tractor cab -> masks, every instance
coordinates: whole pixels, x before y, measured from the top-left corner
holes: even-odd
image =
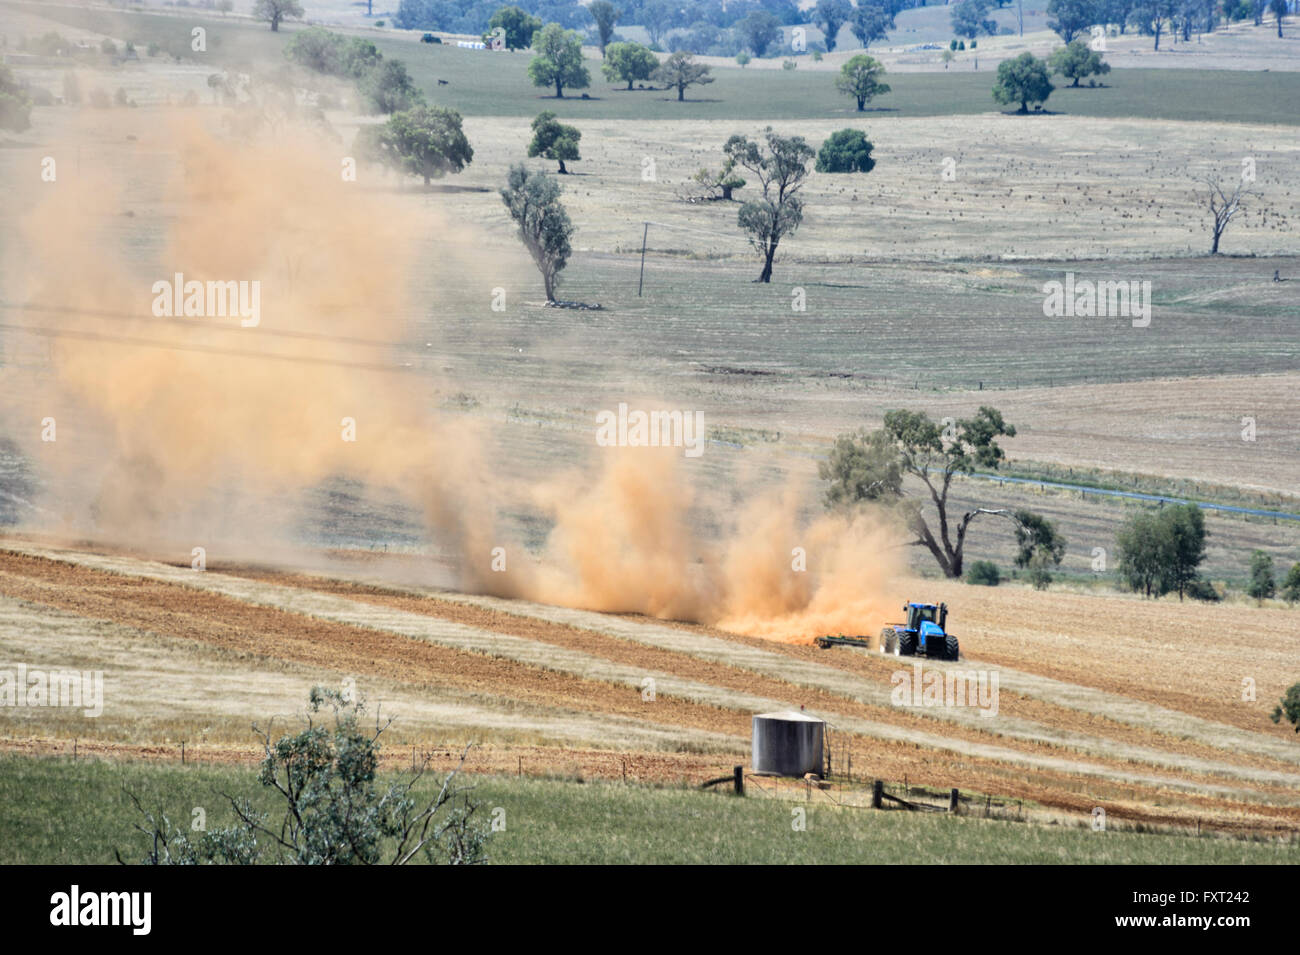
[[[910,603],[903,606],[907,616],[906,629],[911,632],[921,632],[923,623],[927,622],[936,626],[941,634],[945,631],[947,612],[946,604],[934,605],[928,604]]]
[[[959,648],[957,638],[946,632],[947,607],[945,603],[937,604],[908,603],[903,606],[906,616],[906,623],[886,626],[880,637],[880,647],[883,652],[905,656],[916,655],[952,660],[959,659]]]

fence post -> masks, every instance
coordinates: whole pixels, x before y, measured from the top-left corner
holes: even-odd
[[[953,813],[957,813],[959,809],[959,788],[951,788],[949,811]]]
[[[874,810],[882,808],[883,796],[883,782],[878,779],[873,782],[872,799],[871,806]]]
[[[734,767],[734,790],[736,795],[740,796],[744,796],[744,777],[743,766],[738,765]]]

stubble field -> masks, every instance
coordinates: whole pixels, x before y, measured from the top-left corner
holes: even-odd
[[[1050,116],[1002,116],[987,103],[988,75],[906,74],[887,110],[853,116],[820,71],[725,71],[698,104],[600,89],[593,100],[556,102],[519,89],[520,73],[474,53],[385,40],[385,53],[406,56],[432,99],[462,108],[476,157],[467,171],[428,190],[365,166],[353,189],[379,210],[398,202],[416,245],[388,251],[388,223],[375,221],[373,270],[384,279],[386,256],[416,263],[401,279],[406,312],[372,318],[380,336],[324,343],[368,368],[366,381],[420,380],[430,416],[460,421],[475,435],[473,481],[541,484],[560,472],[596,473],[604,460],[591,443],[594,415],[625,400],[701,410],[708,425],[706,453],[677,470],[694,492],[688,525],[703,541],[720,537],[747,499],[793,485],[802,518],[821,510],[816,469],[834,437],[903,406],[958,418],[993,404],[1019,429],[1005,444],[1012,466],[1102,475],[1120,487],[1158,484],[1296,514],[1299,216],[1290,74],[1175,75],[1173,70],[1115,70],[1108,89],[1061,92]],[[703,624],[484,596],[467,589],[409,493],[314,478],[284,494],[257,479],[204,491],[217,503],[200,523],[176,521],[165,540],[113,536],[99,522],[105,501],[150,497],[148,454],[126,461],[135,487],[113,486],[101,459],[108,432],[80,441],[74,418],[44,459],[4,447],[4,515],[13,528],[0,553],[0,657],[107,673],[103,717],[47,709],[0,712],[0,747],[26,754],[66,753],[71,741],[93,755],[170,761],[183,740],[195,758],[246,764],[256,758],[248,723],[298,717],[308,687],[351,680],[400,717],[392,766],[421,750],[446,761],[471,740],[473,771],[697,783],[745,760],[752,713],[800,706],[825,717],[853,775],[994,794],[1076,822],[1100,805],[1117,821],[1290,839],[1300,825],[1300,749],[1267,715],[1295,675],[1300,629],[1282,604],[1152,602],[1113,591],[1094,563],[1136,504],[973,479],[956,485],[957,506],[1031,507],[1058,522],[1069,542],[1063,589],[981,588],[936,579],[926,556],[910,550],[864,586],[889,602],[946,600],[964,650],[960,668],[999,675],[999,709],[900,706],[890,691],[911,665],[873,653],[816,650],[797,628],[769,640]],[[204,84],[207,66],[151,64],[83,75],[87,84],[128,87],[138,109],[37,108],[32,132],[11,137],[0,157],[4,182],[33,182],[42,157],[56,155],[70,184],[107,183],[84,223],[139,276],[158,270],[178,223],[210,210],[210,197],[184,193],[183,142],[195,125],[241,156]],[[803,227],[782,249],[771,286],[753,283],[759,267],[735,226],[736,203],[683,201],[689,178],[733,132],[757,133],[768,121],[815,144],[846,123],[867,130],[878,166],[867,176],[812,175]],[[550,310],[496,192],[510,163],[523,160],[531,114],[553,106],[583,131],[582,158],[561,181],[577,234],[560,293],[602,311]],[[77,346],[112,357],[137,316],[108,314],[92,347],[70,345],[77,315],[21,307],[49,296],[36,249],[10,242],[5,254],[4,350],[7,441],[49,413],[42,390]],[[1211,516],[1207,577],[1239,583],[1250,550],[1264,549],[1284,568],[1300,556],[1300,520]],[[1065,276],[1151,281],[1151,319],[1044,317],[1043,284]],[[1195,181],[1203,175],[1237,176],[1250,158],[1260,194],[1212,260]],[[213,23],[223,65],[277,63],[280,41],[246,25]],[[50,21],[173,39],[175,20],[55,7]],[[246,496],[297,516],[295,537],[269,549],[233,516]],[[1014,544],[1006,527],[977,523],[966,555],[1010,565]],[[37,217],[49,195],[36,186],[0,194],[4,219]],[[499,521],[534,546],[554,527],[545,516],[503,508]],[[338,138],[318,146],[330,163],[348,156],[362,117],[330,112]],[[268,284],[300,275],[299,235],[263,263]],[[207,395],[203,424],[241,401],[233,391]],[[292,210],[298,184],[286,178],[268,201]],[[194,538],[213,554],[204,574],[188,569]],[[201,107],[166,105],[185,88],[204,94]],[[143,401],[150,422],[180,413]],[[57,71],[31,73],[53,87]]]

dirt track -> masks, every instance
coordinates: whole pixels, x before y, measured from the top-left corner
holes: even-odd
[[[489,725],[476,737],[486,743],[474,759],[484,771],[523,771],[618,777],[626,761],[633,779],[688,780],[718,775],[745,756],[751,711],[726,700],[769,699],[896,732],[895,737],[837,733],[841,768],[851,752],[855,774],[988,792],[1082,814],[1101,804],[1115,818],[1180,824],[1201,818],[1219,829],[1300,830],[1300,810],[1293,796],[1297,764],[1176,732],[1166,732],[1004,690],[998,720],[955,723],[927,712],[868,702],[898,667],[895,661],[873,655],[788,646],[687,626],[683,631],[736,647],[736,662],[724,662],[539,618],[525,605],[511,612],[389,588],[246,568],[213,568],[202,582],[237,590],[239,579],[273,589],[250,601],[144,575],[177,573],[160,565],[126,563],[115,573],[78,565],[75,554],[57,560],[0,552],[0,594],[95,621],[105,621],[230,652],[267,666],[305,665],[402,686],[419,695],[455,690],[558,712],[635,720],[680,734],[686,749],[700,733],[726,740],[710,754],[495,745]],[[345,599],[346,606],[400,612],[408,619],[516,640],[541,652],[524,663],[512,643],[501,653],[457,649],[424,639],[384,629],[385,623],[350,625],[260,603],[280,592]],[[864,689],[847,693],[790,682],[746,667],[744,649],[779,653],[799,672],[826,673],[829,687],[847,678]],[[681,676],[686,687],[714,687],[721,705],[675,695],[670,681],[649,704],[625,675],[638,672]],[[0,725],[5,748],[45,751],[67,733],[53,729],[42,738]],[[149,756],[148,745],[101,738],[81,745],[101,746],[108,755]],[[257,750],[233,744],[213,748],[197,758],[255,760]],[[591,675],[550,668],[545,654],[571,654]],[[1042,728],[1038,741],[998,731],[1002,725]],[[661,622],[617,617],[620,630],[663,627]],[[912,741],[945,738],[945,750]]]

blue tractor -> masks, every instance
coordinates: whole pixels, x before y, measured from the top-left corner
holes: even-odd
[[[907,615],[906,623],[887,625],[880,633],[880,648],[883,653],[904,656],[922,655],[932,658],[956,661],[959,657],[959,639],[946,631],[947,606],[943,603],[937,605],[914,603],[907,603],[903,608]]]

